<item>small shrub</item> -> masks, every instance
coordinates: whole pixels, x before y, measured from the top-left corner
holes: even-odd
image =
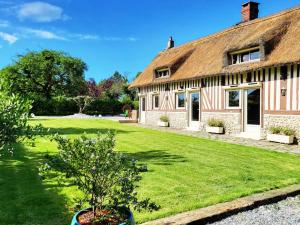
[[[166,116],[161,116],[160,119],[160,121],[165,122],[169,122],[169,118]]]
[[[115,132],[109,131],[94,138],[90,138],[83,136],[73,140],[64,138],[57,135],[53,138],[58,144],[58,148],[59,152],[57,156],[47,156],[47,160],[40,168],[40,174],[43,178],[57,174],[59,176],[62,174],[82,191],[83,197],[77,200],[77,209],[81,209],[86,206],[82,204],[89,204],[94,213],[93,222],[97,222],[103,218],[96,218],[96,212],[108,210],[108,220],[113,218],[122,219],[119,210],[121,207],[132,208],[138,211],[145,209],[150,211],[158,209],[158,206],[148,198],[141,200],[138,199],[137,184],[142,178],[141,173],[147,171],[146,166],[139,166],[136,160],[130,159],[121,153],[114,150],[115,144]]]
[[[281,132],[281,127],[272,127],[269,129],[272,134],[280,134]]]
[[[27,138],[33,140],[36,134],[42,130],[40,125],[33,127],[29,126],[27,122],[29,121],[30,115],[31,101],[26,100],[14,95],[7,95],[0,92],[0,125],[1,123],[0,130],[0,153],[4,149],[12,153],[14,149],[13,147],[15,143],[23,141]]]
[[[208,126],[215,127],[224,127],[224,122],[221,120],[216,119],[212,118],[213,119],[209,119],[208,122]]]
[[[74,97],[73,99],[76,103],[79,109],[79,112],[80,114],[83,113],[83,112],[88,105],[90,105],[93,99],[92,97],[88,96],[76,96],[78,97]]]
[[[282,127],[278,126],[276,127],[272,127],[269,129],[272,134],[279,134],[289,136],[291,136],[295,135],[296,132],[294,132],[296,131],[287,127]]]
[[[294,136],[296,134],[295,130],[285,127],[283,127],[282,133],[287,136]]]

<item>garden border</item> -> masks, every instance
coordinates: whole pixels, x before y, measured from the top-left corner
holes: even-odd
[[[240,198],[229,202],[221,203],[211,206],[187,212],[182,213],[172,216],[148,222],[141,224],[144,225],[186,225],[205,224],[215,222],[240,212],[247,211],[258,207],[264,205],[272,204],[285,199],[288,197],[292,197],[296,196],[300,194],[300,184],[296,184],[283,188],[277,189]]]

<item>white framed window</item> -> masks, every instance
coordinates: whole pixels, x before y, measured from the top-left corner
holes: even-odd
[[[152,95],[152,108],[155,109],[159,109],[159,95]]]
[[[185,109],[185,104],[186,96],[184,92],[179,92],[178,94],[177,92],[175,96],[176,100],[176,109]]]
[[[239,90],[226,90],[226,108],[229,109],[240,109],[241,105],[241,91]]]
[[[252,48],[247,50],[239,51],[230,53],[230,64],[232,65],[236,64],[245,63],[253,61],[259,61],[261,56],[260,51],[258,47],[254,48]]]
[[[168,68],[162,68],[164,69],[159,69],[155,70],[155,78],[157,79],[161,78],[165,78],[170,77],[170,69]]]

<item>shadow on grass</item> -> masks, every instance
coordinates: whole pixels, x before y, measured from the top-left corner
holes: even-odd
[[[38,175],[37,163],[40,159],[41,155],[28,152],[22,145],[18,145],[13,156],[1,156],[0,161],[0,200],[1,204],[0,211],[0,224],[11,224],[34,225],[51,225],[56,224],[65,225],[70,224],[71,214],[66,207],[66,198],[58,193],[55,189],[50,190],[46,189]]]
[[[87,134],[92,134],[103,133],[111,130],[116,132],[117,133],[127,133],[136,132],[134,131],[130,131],[117,129],[101,128],[82,128],[69,127],[65,128],[50,128],[50,129],[49,133],[44,133],[47,134],[53,134],[57,133],[63,135],[78,135],[86,133]]]
[[[129,157],[137,160],[141,162],[141,163],[145,163],[147,164],[149,163],[157,165],[171,165],[177,163],[181,163],[186,162],[186,161],[185,157],[167,152],[162,150],[152,150],[148,151],[144,151],[131,153],[123,153],[125,154],[129,156]]]

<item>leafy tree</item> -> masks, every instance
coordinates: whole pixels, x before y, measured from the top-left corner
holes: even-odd
[[[76,102],[76,103],[79,109],[79,112],[80,114],[84,112],[82,111],[84,111],[86,107],[90,105],[93,99],[94,98],[92,98],[89,96],[78,96],[72,99]]]
[[[100,91],[98,86],[97,85],[96,81],[92,78],[87,81],[86,82],[88,91],[88,95],[91,97],[96,98],[100,96]]]
[[[26,138],[33,139],[36,134],[41,131],[42,127],[39,125],[34,127],[28,126],[27,122],[29,118],[29,111],[31,107],[31,101],[23,99],[15,95],[8,95],[0,92],[0,125],[1,123],[0,130],[0,150],[7,150],[13,153],[13,145],[18,142],[22,141]]]
[[[133,207],[136,210],[146,209],[151,211],[158,209],[158,206],[147,198],[143,200],[138,200],[137,184],[142,178],[141,173],[147,171],[146,166],[139,166],[136,161],[128,158],[124,155],[114,150],[115,146],[115,133],[111,131],[100,134],[95,138],[90,138],[83,136],[74,140],[67,139],[57,135],[53,139],[58,142],[58,156],[47,156],[47,160],[40,168],[40,174],[43,178],[57,174],[59,180],[63,181],[62,173],[68,181],[72,181],[84,194],[83,198],[78,199],[78,208],[83,208],[82,204],[86,203],[90,205],[94,213],[93,221],[90,223],[102,221],[104,225],[113,218],[124,219],[120,213],[120,208],[124,207],[129,208]],[[109,218],[96,218],[96,212],[104,212],[102,211],[110,212],[106,215],[102,213],[103,217]],[[120,220],[117,224],[124,221]]]
[[[112,75],[112,76],[107,79],[103,80],[99,85],[100,92],[110,98],[118,99],[123,93],[124,89],[124,86],[127,85],[128,81],[128,79],[117,71]]]
[[[61,95],[72,96],[76,96],[80,94],[85,94],[86,90],[86,86],[84,78],[84,73],[87,68],[87,66],[81,59],[72,57],[62,52],[49,50],[42,50],[44,51],[37,52],[31,51],[24,55],[19,55],[13,64],[2,69],[0,76],[4,83],[5,89],[13,93],[16,93],[36,98],[37,97],[43,97],[50,100],[52,96]]]

